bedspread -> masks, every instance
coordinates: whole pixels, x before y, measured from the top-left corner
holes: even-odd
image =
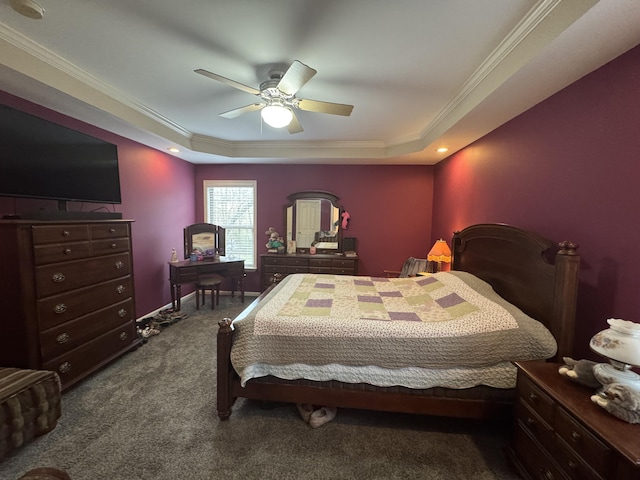
[[[487,283],[465,272],[443,272],[427,276],[397,279],[354,276],[298,274],[287,276],[259,305],[252,314],[233,323],[236,332],[230,359],[241,377],[244,369],[253,364],[285,365],[299,363],[310,365],[325,365],[335,363],[348,366],[374,365],[385,368],[421,367],[425,368],[482,367],[508,361],[550,358],[555,354],[556,344],[552,335],[544,326],[498,296]]]

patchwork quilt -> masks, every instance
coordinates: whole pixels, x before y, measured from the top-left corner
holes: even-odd
[[[286,277],[260,304],[251,315],[234,322],[235,334],[231,357],[234,367],[242,377],[244,370],[255,364],[285,365],[298,363],[309,365],[375,366],[389,368],[421,367],[425,368],[484,367],[507,361],[549,358],[555,354],[556,344],[552,335],[544,326],[498,296],[487,283],[465,272],[441,272],[434,275],[396,279],[356,276],[297,274]]]

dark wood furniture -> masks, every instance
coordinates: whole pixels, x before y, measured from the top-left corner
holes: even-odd
[[[130,221],[42,221],[11,220],[0,222],[0,261],[3,273],[0,277],[0,294],[4,311],[0,317],[0,362],[2,366],[56,371],[60,377],[63,389],[67,389],[109,362],[139,345],[135,322],[135,304]]]
[[[290,274],[295,273],[320,273],[344,275],[358,275],[358,257],[346,257],[342,255],[330,254],[262,254],[260,257],[260,268],[262,283],[262,291],[266,290],[271,284],[275,283],[279,280],[274,280],[274,276],[280,280]]]
[[[169,277],[171,293],[172,307],[176,310],[180,310],[181,306],[181,285],[191,283],[196,284],[202,278],[216,274],[231,280],[232,296],[235,292],[235,288],[239,288],[242,303],[244,300],[244,281],[245,275],[244,264],[244,260],[221,260],[216,261],[212,260],[192,261],[189,260],[169,263]]]
[[[573,341],[575,309],[578,283],[579,259],[575,245],[565,241],[560,246],[535,234],[511,226],[498,224],[473,225],[453,235],[453,269],[472,273],[490,283],[501,296],[547,326],[557,339],[559,348],[557,358],[570,354]],[[347,384],[335,381],[319,382],[306,380],[286,381],[271,377],[250,379],[243,388],[230,360],[234,332],[231,326],[231,320],[220,322],[217,345],[217,406],[219,418],[228,419],[236,397],[285,402],[318,404],[331,406],[461,417],[485,418],[511,413],[514,389],[505,391],[481,386],[463,390],[436,388],[425,390],[414,390],[402,387],[381,388],[366,384]],[[263,293],[240,317],[255,307],[267,293]]]
[[[563,479],[567,478],[579,480],[640,480],[640,425],[629,424],[611,415],[590,400],[594,390],[572,382],[558,373],[559,363],[533,362],[516,363],[518,370],[516,416],[513,441],[508,451],[510,457],[523,477],[529,479]]]

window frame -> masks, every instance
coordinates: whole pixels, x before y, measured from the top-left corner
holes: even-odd
[[[248,264],[245,258],[245,270],[256,270],[258,261],[257,254],[257,180],[203,180],[204,223],[213,223],[209,221],[210,208],[209,210],[208,190],[211,188],[231,188],[235,187],[246,188],[252,188],[253,192],[253,252],[254,264],[252,265]],[[227,228],[226,224],[220,226]]]

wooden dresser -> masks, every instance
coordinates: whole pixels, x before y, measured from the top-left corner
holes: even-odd
[[[0,222],[0,259],[3,274],[0,279],[0,296],[3,308],[0,318],[0,366],[53,370],[59,374],[63,389],[68,388],[107,363],[139,345],[135,322],[134,286],[131,246],[131,222],[127,220],[46,222],[12,220]]]
[[[595,390],[576,384],[558,373],[559,364],[540,362],[518,362],[516,418],[512,445],[508,450],[508,454],[524,478],[539,479],[614,480],[640,480],[640,425],[630,424],[618,419],[593,403],[590,399]]]
[[[266,290],[273,282],[274,275],[279,274],[283,277],[293,273],[316,273],[346,275],[358,275],[358,257],[346,257],[342,255],[322,254],[262,254],[260,257],[260,267],[262,282],[262,291]]]

